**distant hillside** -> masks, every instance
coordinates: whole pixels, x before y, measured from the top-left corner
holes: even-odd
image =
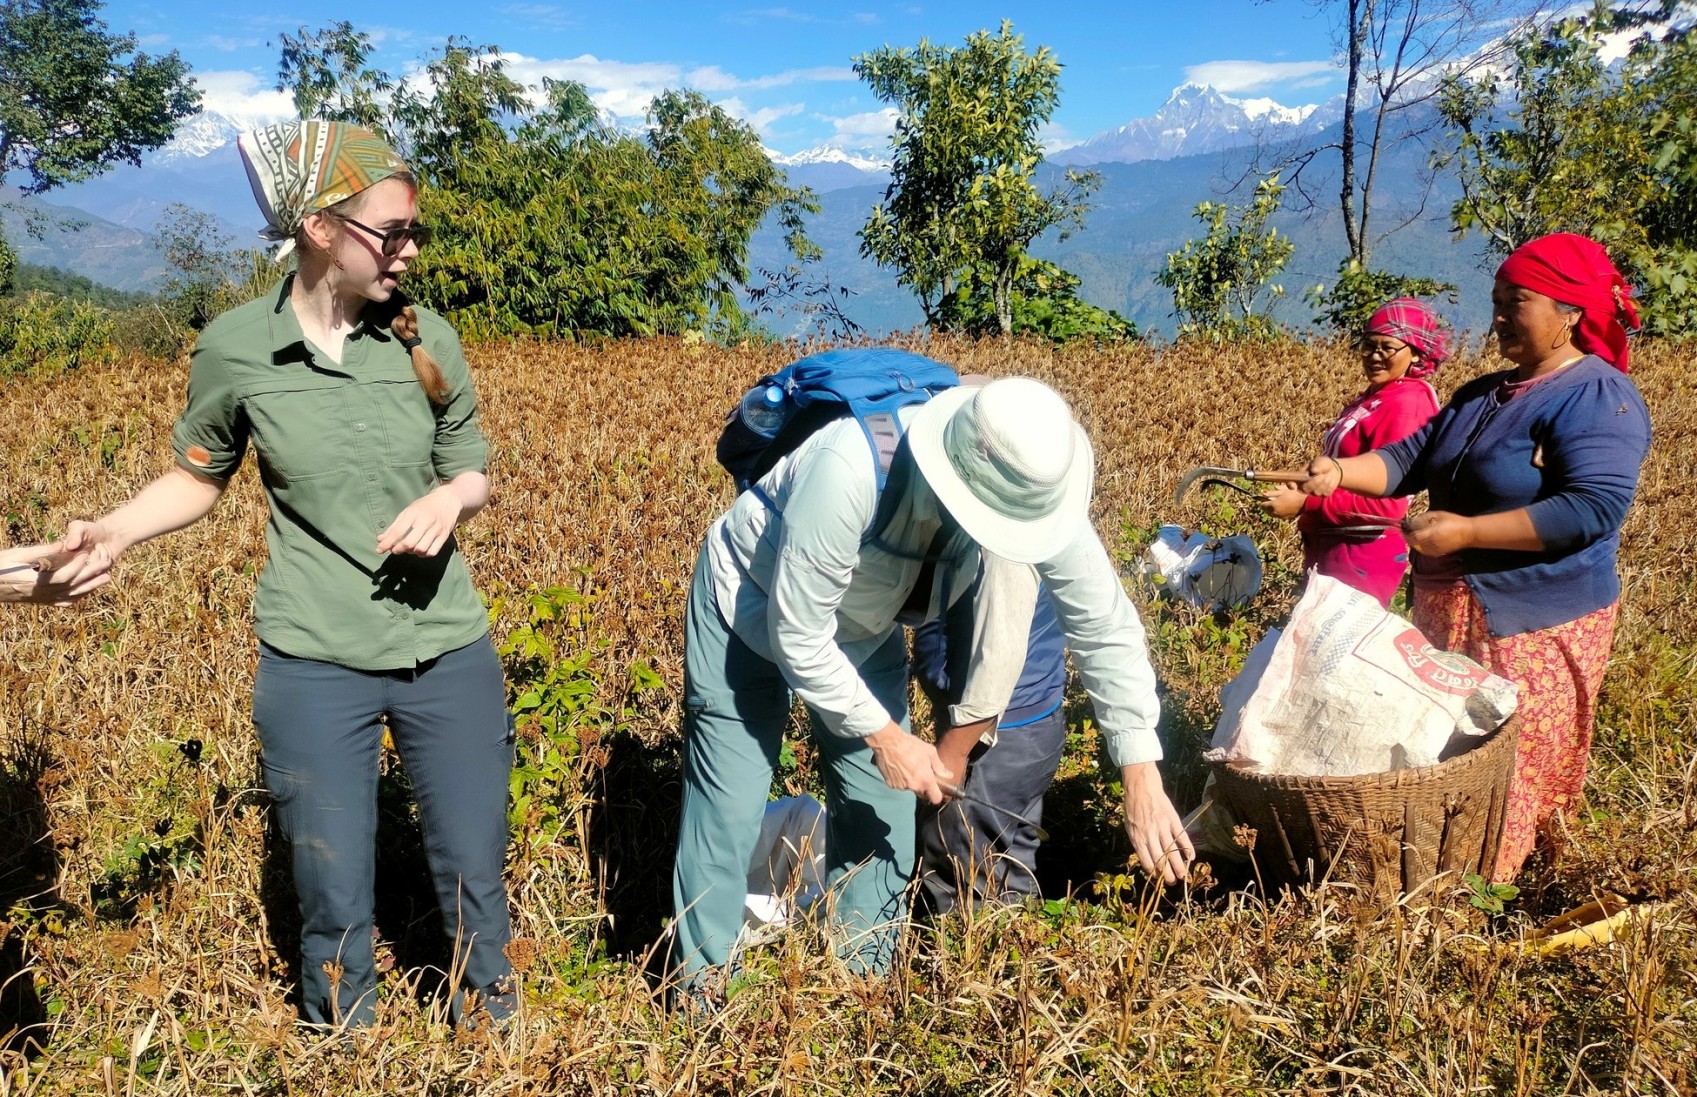
[[[1084,297],[1157,331],[1171,331],[1170,298],[1153,281],[1166,256],[1199,232],[1189,212],[1203,199],[1242,201],[1223,192],[1225,181],[1246,179],[1256,147],[1241,144],[1265,135],[1243,129],[1245,117],[1269,119],[1289,135],[1283,145],[1262,143],[1260,157],[1335,140],[1336,124],[1311,132],[1330,107],[1293,108],[1202,93],[1211,89],[1179,89],[1167,107],[1193,111],[1192,122],[1208,117],[1211,137],[1191,125],[1185,141],[1236,142],[1235,147],[1173,158],[1091,164],[1104,178],[1085,228],[1065,242],[1041,238],[1032,251],[1080,275]],[[166,205],[180,201],[215,215],[240,244],[250,244],[260,221],[227,122],[205,116],[142,168],[125,167],[51,195],[59,214],[80,217],[88,226],[78,233],[57,228],[40,241],[26,239],[10,216],[5,229],[26,262],[63,268],[120,289],[149,289],[164,273],[164,265],[147,241]],[[823,212],[810,220],[809,231],[826,253],[816,276],[855,291],[845,302],[848,314],[874,332],[909,328],[923,318],[911,294],[895,285],[893,275],[859,256],[858,230],[888,184],[887,166],[870,151],[822,149],[778,159],[796,182],[819,190]],[[1456,194],[1453,182],[1441,179],[1421,208],[1427,152],[1411,143],[1388,151],[1381,163],[1374,224],[1381,232],[1410,220],[1378,247],[1376,266],[1451,280],[1463,288],[1460,305],[1446,310],[1460,327],[1484,329],[1489,285],[1475,241],[1452,242],[1446,216]],[[1297,242],[1298,250],[1282,280],[1288,294],[1277,315],[1300,326],[1311,317],[1302,289],[1331,278],[1345,249],[1336,204],[1336,155],[1329,155],[1306,168],[1305,186],[1325,204],[1305,215],[1285,212],[1274,222]],[[790,263],[777,228],[768,225],[753,241],[750,268],[782,269]],[[1134,124],[1095,140],[1092,156],[1106,154],[1113,133],[1125,134]],[[791,333],[804,323],[793,317],[770,321],[775,330]]]
[[[0,187],[0,229],[23,263],[67,270],[117,290],[136,291],[150,289],[166,274],[167,266],[151,242],[151,234],[106,220],[75,206],[53,204],[33,197],[25,198],[12,188]],[[39,239],[26,234],[24,217],[10,205],[14,202],[45,214],[43,234]]]
[[[1211,199],[1240,204],[1247,197],[1223,193],[1221,181],[1246,178],[1254,150],[1237,149],[1173,159],[1090,165],[1104,177],[1084,229],[1064,242],[1041,237],[1032,250],[1037,256],[1054,261],[1081,277],[1083,297],[1095,304],[1118,311],[1144,328],[1172,332],[1171,296],[1153,281],[1166,256],[1202,231],[1190,213],[1198,202]],[[1425,194],[1427,151],[1412,143],[1389,150],[1380,163],[1374,226],[1397,231],[1376,246],[1375,267],[1439,278],[1460,286],[1458,304],[1439,306],[1457,327],[1479,331],[1488,323],[1489,272],[1483,267],[1479,240],[1453,241],[1447,213],[1458,192],[1452,179],[1442,178]],[[824,193],[822,213],[809,221],[809,231],[825,251],[832,282],[855,289],[846,311],[873,332],[911,327],[922,319],[912,295],[894,285],[893,275],[859,256],[857,232],[872,206],[883,198],[882,186],[862,186]],[[1304,288],[1331,280],[1346,249],[1336,200],[1338,171],[1335,154],[1306,168],[1305,186],[1325,203],[1308,213],[1282,212],[1273,223],[1296,242],[1297,250],[1280,281],[1287,295],[1274,314],[1298,327],[1309,322],[1313,311],[1303,299]],[[770,229],[755,237],[753,265],[770,267],[787,264],[779,233]],[[1336,136],[1328,130],[1307,141],[1325,141]],[[1044,182],[1049,184],[1062,168],[1053,167]]]

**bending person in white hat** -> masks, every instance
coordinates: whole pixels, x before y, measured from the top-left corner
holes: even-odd
[[[861,973],[882,973],[893,959],[916,849],[913,794],[940,803],[939,782],[953,779],[931,744],[908,732],[906,641],[899,626],[938,617],[971,587],[981,566],[1030,565],[1045,583],[1115,763],[1123,769],[1128,834],[1144,867],[1170,883],[1182,877],[1194,853],[1156,771],[1158,702],[1140,622],[1086,513],[1094,479],[1092,447],[1060,396],[1037,380],[1013,378],[947,391],[899,414],[907,429],[884,492],[900,493],[880,530],[870,529],[879,508],[875,465],[865,435],[853,418],[831,423],[803,442],[711,526],[698,561],[686,621],[684,802],[674,881],[673,965],[685,989],[710,993],[726,970],[741,921],[745,876],[778,756],[793,689],[811,712],[827,789],[827,906],[840,930],[839,953]],[[1022,650],[1011,668],[990,668],[1012,687]]]

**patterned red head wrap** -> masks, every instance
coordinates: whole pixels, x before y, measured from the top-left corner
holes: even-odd
[[[1410,366],[1406,376],[1414,378],[1426,378],[1433,374],[1449,355],[1447,335],[1437,314],[1421,301],[1410,297],[1400,297],[1387,302],[1374,312],[1363,328],[1363,335],[1378,334],[1389,335],[1413,347],[1419,354],[1418,360]]]
[[[1573,334],[1573,343],[1582,351],[1602,357],[1624,373],[1629,371],[1628,331],[1638,329],[1638,316],[1627,285],[1601,245],[1586,237],[1570,233],[1556,233],[1533,240],[1516,249],[1498,268],[1497,279],[1549,296],[1557,302],[1580,307],[1583,316]]]

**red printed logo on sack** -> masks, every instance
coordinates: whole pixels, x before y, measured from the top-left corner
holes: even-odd
[[[1419,679],[1435,688],[1458,695],[1469,695],[1479,689],[1484,680],[1477,668],[1461,657],[1434,649],[1418,629],[1408,628],[1397,636],[1393,643],[1406,665]]]

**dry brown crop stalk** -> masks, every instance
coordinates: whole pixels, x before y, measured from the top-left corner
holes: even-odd
[[[1524,1065],[1526,1043],[1498,1026],[1457,1033],[1458,935],[1481,932],[1466,907],[1409,911],[1396,933],[1334,896],[1265,906],[1236,895],[1128,924],[1101,915],[988,917],[933,950],[921,940],[896,992],[857,985],[818,958],[810,937],[795,937],[723,1018],[695,1029],[657,1014],[634,962],[582,971],[582,959],[555,949],[605,914],[598,892],[560,883],[546,858],[526,860],[515,886],[521,932],[539,948],[528,982],[537,1025],[494,1046],[443,1041],[399,991],[351,1057],[318,1052],[290,1026],[286,968],[263,897],[279,883],[267,850],[247,708],[255,655],[248,604],[263,555],[264,503],[250,468],[203,525],[130,553],[113,588],[72,612],[13,610],[0,616],[1,821],[16,844],[0,851],[0,900],[34,910],[18,924],[43,1000],[60,1002],[46,1056],[0,1085],[40,1093],[94,1093],[129,1071],[128,1048],[159,1010],[137,1091],[455,1092],[534,1093],[751,1089],[820,1093],[1007,1090],[1015,1038],[1029,1086],[1070,1092],[1303,1090],[1357,1084],[1377,1070],[1387,1092],[1447,1092],[1452,1053],[1469,1047],[1488,1070]],[[719,417],[749,380],[784,363],[787,351],[654,341],[592,345],[512,343],[471,352],[493,450],[494,504],[460,535],[480,587],[491,595],[558,583],[592,595],[581,635],[603,641],[604,702],[619,704],[633,660],[649,661],[668,685],[632,712],[633,731],[650,745],[675,738],[683,598],[702,532],[730,495],[711,453]],[[1697,843],[1681,820],[1697,659],[1697,506],[1687,470],[1697,447],[1697,401],[1682,348],[1650,345],[1635,354],[1636,377],[1651,406],[1658,440],[1624,536],[1625,602],[1593,786],[1604,816],[1581,827],[1554,887],[1581,897],[1593,880],[1666,895],[1697,866]],[[937,341],[924,347],[964,371],[1039,376],[1064,392],[1092,434],[1098,457],[1097,524],[1111,545],[1160,521],[1193,522],[1169,504],[1176,475],[1196,463],[1280,465],[1304,456],[1358,380],[1356,362],[1337,345],[1094,349]],[[54,379],[15,382],[4,391],[0,505],[11,541],[46,536],[120,501],[168,465],[169,427],[182,397],[184,366],[132,359]],[[1646,1001],[1644,971],[1693,969],[1693,900],[1679,897],[1649,952],[1634,963],[1510,961],[1493,976],[1527,1003],[1550,1087],[1590,1033],[1628,1028],[1640,1038],[1633,1069],[1685,1079],[1697,1018],[1684,992]],[[197,863],[167,873],[131,919],[95,921],[90,894],[160,822],[193,830]],[[1177,653],[1161,673],[1187,691],[1217,689],[1216,665]],[[1488,367],[1476,354],[1445,367],[1440,389]],[[1629,1060],[1588,1051],[1585,1068],[1606,1077]],[[1296,560],[1288,531],[1263,542],[1274,559]],[[174,745],[202,740],[205,760],[190,767]]]

